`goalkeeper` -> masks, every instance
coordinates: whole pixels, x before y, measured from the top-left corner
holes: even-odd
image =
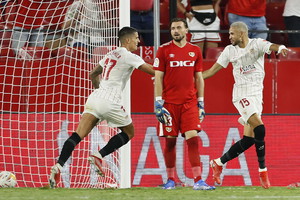
[[[104,174],[101,168],[102,158],[106,156],[127,143],[131,139],[134,137],[134,128],[131,119],[123,105],[122,92],[134,69],[139,69],[151,75],[154,75],[153,66],[145,63],[143,59],[135,54],[131,53],[136,50],[140,41],[136,29],[129,27],[124,27],[119,31],[118,36],[121,46],[110,52],[100,61],[98,66],[93,69],[90,75],[93,85],[96,88],[92,94],[88,97],[83,114],[76,131],[65,141],[60,155],[56,164],[51,168],[51,172],[49,180],[49,184],[51,188],[55,188],[60,180],[60,173],[63,166],[71,155],[75,147],[83,138],[87,136],[94,127],[101,121],[106,120],[111,127],[118,127],[121,131],[120,133],[112,137],[108,142],[100,151],[95,153],[89,157],[90,164],[94,164],[99,175],[103,176]],[[103,78],[100,80],[99,75]]]
[[[204,117],[204,81],[202,75],[202,69],[203,65],[202,58],[202,54],[200,48],[187,42],[186,35],[188,32],[188,26],[184,19],[175,18],[171,21],[171,25],[170,29],[173,40],[163,45],[159,48],[154,62],[155,76],[155,108],[156,116],[159,121],[158,135],[165,137],[166,145],[164,151],[165,162],[167,170],[168,181],[164,184],[163,189],[175,189],[175,173],[176,151],[176,144],[178,133],[181,132],[187,143],[189,160],[192,168],[192,172],[194,179],[194,184],[193,189],[198,190],[212,190],[216,188],[208,185],[201,179],[201,171],[198,145],[199,141],[198,133],[201,129],[200,123]]]

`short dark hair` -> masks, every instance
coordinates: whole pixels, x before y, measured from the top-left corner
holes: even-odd
[[[135,28],[129,27],[126,26],[119,30],[118,35],[118,37],[120,41],[126,36],[134,34],[136,32],[138,32]]]
[[[173,18],[170,23],[170,27],[169,25],[170,28],[173,22],[183,22],[185,26],[185,28],[188,28],[188,25],[186,20],[182,18]]]

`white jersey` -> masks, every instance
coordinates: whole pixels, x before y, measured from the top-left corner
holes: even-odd
[[[103,68],[102,77],[99,86],[99,88],[93,91],[89,96],[85,105],[84,113],[88,113],[93,115],[101,121],[106,120],[109,126],[114,127],[122,127],[126,126],[132,122],[131,118],[128,114],[123,105],[122,96],[122,92],[124,88],[134,69],[140,66],[145,63],[142,58],[130,52],[124,47],[120,47],[108,53],[99,63]]]
[[[114,50],[106,54],[106,56],[98,63],[103,67],[102,78],[100,82],[99,88],[103,94],[102,98],[103,97],[112,101],[119,103],[121,99],[121,94],[134,69],[136,69],[140,66],[146,62],[143,59],[137,55],[132,53],[123,47],[119,47]]]
[[[253,39],[249,39],[249,42],[245,48],[240,48],[237,44],[236,46],[228,45],[221,54],[216,62],[226,69],[230,61],[233,66],[233,74],[235,82],[233,90],[233,101],[241,100],[241,98],[259,95],[262,96],[263,86],[263,82],[265,74],[264,67],[264,54],[266,53],[270,54],[272,52],[268,49],[273,44],[265,40],[258,38]]]

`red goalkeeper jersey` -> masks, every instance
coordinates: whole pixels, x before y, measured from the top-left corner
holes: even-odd
[[[197,91],[195,86],[194,77],[195,72],[202,72],[203,66],[203,62],[201,50],[198,46],[188,43],[183,47],[179,47],[173,43],[173,40],[160,46],[157,52],[156,57],[154,64],[155,69],[164,72],[163,87],[163,92],[162,97],[166,102],[176,104],[181,104],[189,102],[197,98]]]

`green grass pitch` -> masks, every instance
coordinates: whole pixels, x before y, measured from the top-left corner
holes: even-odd
[[[272,200],[282,199],[291,200],[300,200],[300,188],[295,188],[289,189],[285,187],[272,187],[266,190],[260,187],[217,187],[217,189],[213,191],[195,191],[188,187],[177,188],[174,190],[163,190],[159,188],[140,188],[135,187],[128,189],[66,189],[62,188],[54,189],[28,188],[0,188],[0,199],[7,200],[81,200],[146,200],[198,200],[196,199],[205,200],[257,200],[255,199]]]

